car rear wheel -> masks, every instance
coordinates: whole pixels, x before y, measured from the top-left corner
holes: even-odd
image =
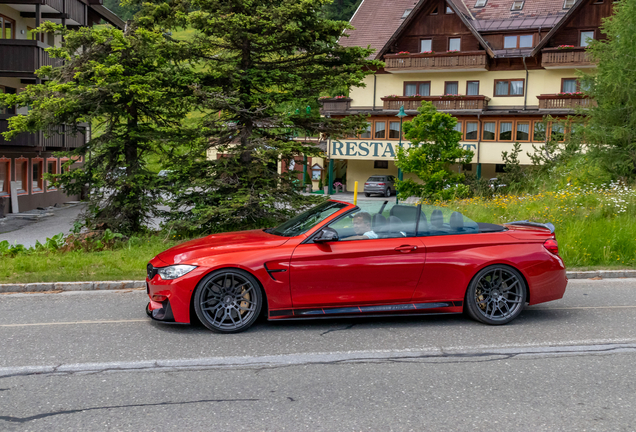
[[[365,193],[366,198],[367,197],[370,197],[370,193]]]
[[[226,269],[212,273],[204,278],[199,284],[194,296],[194,308],[197,316],[203,325],[213,331],[223,333],[236,333],[248,329],[257,319],[262,307],[262,294],[258,282],[252,275],[237,269]]]
[[[471,318],[490,325],[499,325],[508,323],[517,317],[522,311],[526,301],[526,285],[524,279],[518,271],[510,267],[502,265],[494,265],[481,270],[472,280],[467,290],[465,298],[465,305],[466,311]]]
[[[391,196],[391,192],[390,188],[387,188],[385,191],[384,195],[385,197],[389,197]]]

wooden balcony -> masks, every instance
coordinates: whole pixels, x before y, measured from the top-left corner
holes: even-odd
[[[539,102],[539,109],[550,110],[574,110],[579,107],[584,108],[588,108],[592,106],[596,106],[596,101],[584,95],[553,94],[552,94],[545,94],[537,96]]]
[[[471,71],[487,71],[489,66],[487,56],[484,51],[472,51],[470,52],[456,52],[425,54],[416,53],[404,55],[396,54],[391,54],[385,55],[384,60],[386,64],[385,71],[393,73],[432,72],[448,72]]]
[[[590,67],[594,67],[595,65],[590,59],[588,54],[583,47],[578,47],[574,48],[563,49],[553,48],[547,48],[542,50],[542,66],[547,69],[579,68]]]
[[[331,98],[329,99],[320,99],[319,102],[322,106],[320,110],[321,114],[329,113],[334,112],[345,112],[349,110],[352,98]]]
[[[415,110],[420,107],[423,100],[432,102],[436,109],[444,111],[463,110],[483,110],[487,109],[490,98],[482,95],[466,96],[461,95],[452,97],[446,96],[404,97],[406,96],[392,97],[383,97],[383,110],[399,110],[402,105],[405,110]]]
[[[0,148],[13,147],[29,147],[52,148],[60,149],[71,148],[76,148],[82,146],[85,142],[85,134],[79,133],[76,135],[69,135],[58,133],[51,133],[48,137],[42,132],[36,133],[24,133],[20,134],[10,141],[6,140],[0,135]],[[12,115],[4,115],[0,114],[0,134],[8,130],[8,119]],[[64,127],[60,125],[59,132],[64,132]]]
[[[49,46],[39,41],[20,39],[0,39],[0,76],[11,77],[22,77],[31,78],[35,76],[34,73],[39,67],[48,65],[57,66],[62,64],[62,59],[51,58],[44,49]]]

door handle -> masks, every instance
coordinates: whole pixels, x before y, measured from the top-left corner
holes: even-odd
[[[413,245],[404,245],[394,248],[395,251],[400,251],[398,252],[406,253],[411,252],[417,249],[417,246]]]

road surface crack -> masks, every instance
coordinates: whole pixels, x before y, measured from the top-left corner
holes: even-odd
[[[357,324],[352,324],[343,328],[333,329],[331,329],[320,334],[322,335],[319,336],[323,336],[326,335],[328,333],[337,331],[348,330],[354,327]]]
[[[176,405],[182,405],[202,403],[238,402],[255,402],[261,399],[210,399],[208,400],[202,400],[179,402],[166,402],[154,403],[140,404],[118,405],[98,407],[60,411],[40,414],[32,416],[26,417],[0,416],[0,420],[15,423],[24,423],[44,418],[60,415],[64,415],[90,411],[127,408]]]

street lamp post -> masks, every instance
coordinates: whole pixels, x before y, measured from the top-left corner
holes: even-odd
[[[399,141],[399,147],[402,147],[402,131],[403,117],[407,116],[407,115],[404,110],[404,106],[402,105],[399,110],[398,114],[397,115],[400,119]],[[403,175],[402,171],[399,167],[398,170],[398,180],[401,181],[403,180]],[[396,204],[398,204],[399,200],[396,192]]]

